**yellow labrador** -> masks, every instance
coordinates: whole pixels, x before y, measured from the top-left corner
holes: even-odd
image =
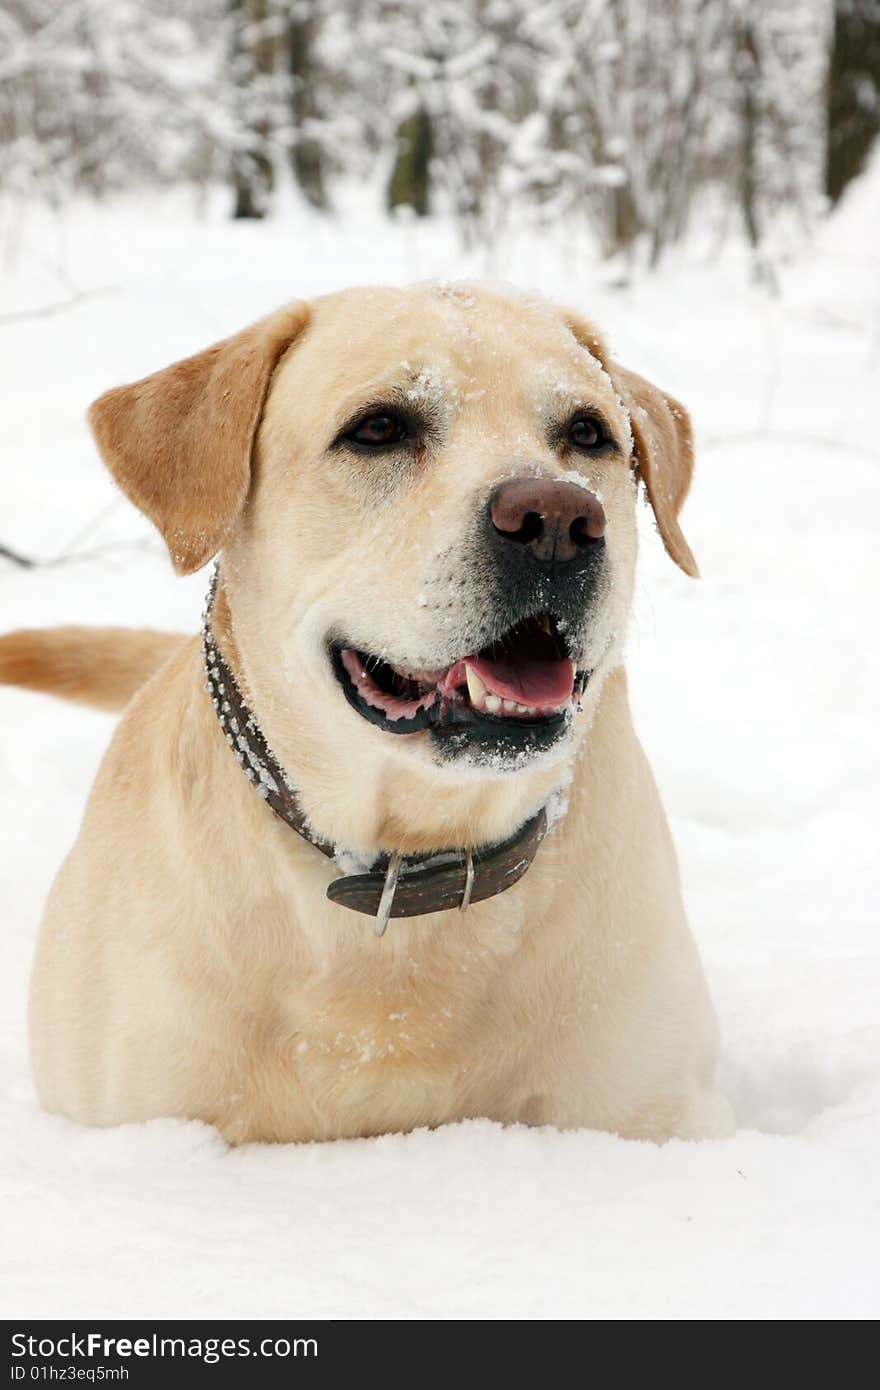
[[[176,568],[185,574],[221,556],[200,638],[75,629],[9,635],[0,642],[0,678],[125,711],[97,778],[78,838],[51,892],[37,951],[31,1004],[33,1067],[45,1107],[98,1126],[181,1115],[213,1123],[229,1141],[335,1139],[486,1116],[502,1122],[595,1127],[634,1137],[713,1136],[730,1128],[730,1111],[715,1087],[716,1025],[698,956],[683,913],[675,854],[653,779],[631,724],[622,656],[636,562],[636,483],[643,481],[668,553],[690,575],[697,570],[677,520],[693,467],[685,409],[609,359],[594,328],[544,302],[469,287],[425,286],[408,290],[363,288],[292,306],[187,360],[99,398],[90,415],[99,448],[116,481],[163,533]]]

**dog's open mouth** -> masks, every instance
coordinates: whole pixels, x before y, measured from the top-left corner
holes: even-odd
[[[588,673],[577,671],[555,617],[543,612],[518,623],[491,644],[444,667],[414,670],[342,644],[332,647],[335,672],[351,705],[369,721],[393,733],[410,733],[430,727],[439,733],[481,726],[485,736],[504,732],[520,744],[537,734],[558,731],[586,684]]]

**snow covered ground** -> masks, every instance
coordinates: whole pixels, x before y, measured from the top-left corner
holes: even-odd
[[[698,475],[684,524],[705,576],[694,585],[667,561],[646,520],[630,661],[637,720],[662,787],[680,850],[688,905],[723,1024],[726,1080],[741,1127],[730,1141],[658,1148],[596,1134],[501,1128],[485,1122],[364,1142],[229,1151],[211,1129],[177,1121],[92,1133],[38,1111],[28,1075],[24,1014],[29,961],[45,892],[73,836],[111,721],[28,693],[0,690],[0,1122],[3,1249],[0,1306],[7,1317],[320,1316],[359,1318],[867,1318],[880,1312],[877,1279],[880,1060],[877,814],[880,767],[876,594],[878,589],[880,288],[875,238],[880,178],[863,180],[814,248],[785,273],[777,301],[749,289],[740,266],[692,260],[625,291],[575,248],[523,236],[487,270],[575,305],[607,328],[617,355],[678,395],[692,407],[700,445]],[[83,424],[83,408],[104,387],[166,364],[286,300],[356,282],[483,274],[486,264],[461,255],[444,228],[387,227],[368,218],[331,227],[301,213],[258,226],[194,220],[190,209],[169,199],[72,210],[57,227],[31,215],[0,278],[0,378],[3,382],[0,543],[69,562],[28,572],[0,562],[0,628],[71,621],[194,628],[205,579],[175,580],[157,539],[110,487]]]

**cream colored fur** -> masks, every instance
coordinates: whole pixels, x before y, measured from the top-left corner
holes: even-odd
[[[629,447],[629,415],[666,442],[638,455],[666,542],[684,568],[693,563],[675,519],[691,473],[680,409],[651,388],[608,362],[599,341],[550,306],[478,290],[354,290],[297,311],[278,366],[278,315],[272,321],[271,363],[253,389],[267,390],[245,489],[231,464],[201,535],[223,525],[218,634],[274,750],[290,773],[314,827],[336,843],[364,852],[490,842],[511,832],[559,786],[568,805],[518,886],[469,910],[394,921],[378,940],[369,919],[327,902],[324,891],[338,869],[270,814],[231,757],[204,691],[198,640],[180,645],[128,705],[97,778],[79,836],[52,889],[36,955],[31,1008],[34,1073],[45,1107],[102,1126],[169,1115],[203,1118],[232,1142],[368,1135],[483,1116],[502,1121],[596,1127],[636,1138],[704,1137],[727,1131],[731,1112],[715,1088],[716,1026],[699,959],[683,913],[675,853],[651,773],[633,730],[621,662],[636,559],[635,493],[629,457],[569,458],[548,445],[543,421],[560,402],[598,408]],[[498,480],[535,467],[555,475],[577,469],[604,501],[613,581],[592,624],[584,663],[596,667],[570,740],[517,772],[437,763],[426,734],[394,737],[366,723],[345,702],[326,659],[327,633],[339,631],[412,666],[440,664],[469,651],[470,612],[480,581],[460,544],[477,507]],[[403,471],[328,447],[348,413],[401,379],[445,418],[443,449]],[[151,491],[151,511],[186,569],[203,550],[193,518],[161,515],[162,489]],[[133,494],[146,495],[129,470],[150,467],[149,444],[120,463],[111,438],[124,432],[124,413],[102,428],[95,428],[111,467]],[[125,412],[131,387],[113,394],[112,410]],[[150,401],[161,398],[161,373],[149,383]]]

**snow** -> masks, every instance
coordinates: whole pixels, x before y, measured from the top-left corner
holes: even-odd
[[[58,224],[32,213],[0,283],[0,366],[5,386],[1,541],[45,557],[88,551],[60,567],[0,570],[3,626],[88,622],[195,628],[207,575],[178,580],[146,525],[113,492],[86,434],[82,410],[99,391],[202,346],[289,298],[367,282],[494,275],[555,295],[605,328],[617,355],[693,408],[699,468],[683,521],[704,577],[690,582],[668,561],[643,509],[643,548],[629,663],[637,720],[664,795],[681,856],[686,898],[724,1030],[724,1078],[741,1126],[730,1141],[653,1147],[599,1134],[505,1128],[481,1120],[435,1132],[321,1146],[228,1148],[208,1127],[174,1120],[93,1133],[38,1111],[28,1076],[25,1027],[26,980],[42,901],[74,830],[112,723],[107,717],[20,692],[0,690],[0,902],[0,1001],[4,1315],[33,1317],[652,1318],[865,1318],[876,1316],[880,1081],[877,800],[880,766],[876,616],[880,466],[876,412],[880,302],[875,234],[880,168],[858,184],[812,250],[784,272],[778,300],[749,288],[741,263],[684,260],[624,291],[552,238],[511,240],[491,264],[460,253],[443,226],[344,219],[330,226],[299,210],[262,225],[231,224],[209,209],[200,223],[177,197],[72,208]]]

